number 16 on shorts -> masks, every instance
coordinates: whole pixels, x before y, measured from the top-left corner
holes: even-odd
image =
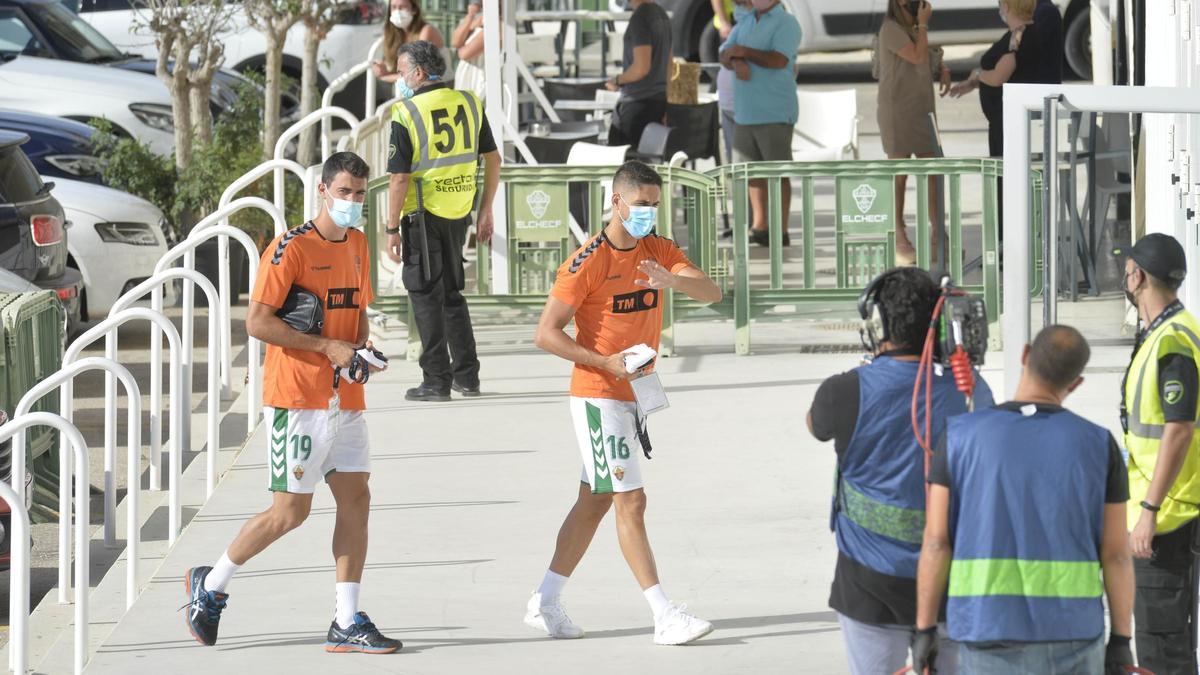
[[[643,487],[639,460],[641,454],[637,439],[636,403],[609,399],[571,397],[570,405],[583,465],[581,481],[588,484],[594,494],[634,491]]]

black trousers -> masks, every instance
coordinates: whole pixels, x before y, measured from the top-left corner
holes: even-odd
[[[1136,643],[1139,665],[1159,675],[1195,675],[1197,666],[1195,658],[1197,609],[1196,556],[1197,520],[1173,532],[1157,536],[1152,541],[1153,554],[1150,559],[1134,559],[1136,582],[1135,611]]]
[[[417,329],[423,345],[423,352],[419,360],[425,383],[447,391],[452,381],[468,387],[477,387],[479,383],[479,363],[468,306],[462,291],[465,286],[464,260],[462,252],[471,221],[469,217],[453,220],[444,219],[426,212],[425,221],[429,259],[422,259],[421,231],[406,217],[402,222],[403,258],[402,281],[409,294]],[[429,266],[430,278],[425,281],[424,267]]]
[[[608,146],[630,145],[632,150],[636,151],[645,127],[649,124],[656,122],[661,123],[666,113],[667,100],[665,95],[660,99],[632,100],[623,100],[619,102],[614,112],[613,121],[609,131]]]

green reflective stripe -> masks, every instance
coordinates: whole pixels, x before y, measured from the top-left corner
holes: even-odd
[[[922,542],[925,523],[925,513],[921,510],[911,509],[890,505],[874,500],[843,481],[843,512],[851,521],[872,532],[911,544],[918,544]]]
[[[985,596],[1007,596],[1065,598],[1099,598],[1103,591],[1098,561],[1059,561],[1004,559],[954,559],[951,565],[949,584],[949,597]]]
[[[429,137],[419,110],[411,99],[405,99],[401,102],[405,107],[414,123],[412,129],[416,136],[415,140],[419,155],[412,164],[411,171],[414,173],[425,168],[429,160]]]
[[[601,419],[601,412],[598,407],[590,403],[585,402],[585,407],[589,433],[594,469],[592,487],[592,494],[613,493],[612,479],[606,457]]]
[[[276,408],[274,412],[274,417],[269,440],[269,447],[270,451],[269,466],[271,478],[270,483],[270,490],[286,492],[288,487],[287,470],[287,446],[288,410]]]

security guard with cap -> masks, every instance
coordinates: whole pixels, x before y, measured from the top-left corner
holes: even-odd
[[[447,66],[438,48],[426,40],[402,44],[398,55],[396,90],[404,99],[393,106],[388,168],[390,175],[387,254],[393,261],[402,262],[402,280],[409,296],[424,351],[419,361],[423,372],[423,384],[406,392],[407,400],[449,401],[451,388],[465,396],[479,396],[479,362],[467,303],[462,294],[465,283],[462,252],[476,199],[479,157],[483,157],[486,170],[476,230],[479,241],[489,241],[493,226],[492,208],[499,181],[501,159],[479,98],[471,92],[456,90],[441,82]]]
[[[1200,515],[1200,434],[1194,433],[1200,407],[1197,361],[1200,350],[1200,323],[1179,301],[1176,293],[1186,274],[1186,256],[1180,243],[1168,235],[1156,233],[1143,237],[1132,248],[1115,253],[1126,256],[1123,286],[1128,299],[1137,309],[1141,326],[1136,339],[1134,354],[1123,383],[1121,417],[1128,457],[1130,498],[1128,514],[1137,585],[1135,606],[1136,644],[1140,665],[1159,675],[1196,674],[1197,589],[1196,585],[1197,520]]]
[[[926,503],[924,454],[914,435],[912,419],[913,392],[921,354],[940,289],[928,273],[915,267],[894,268],[877,278],[861,293],[858,305],[863,322],[863,343],[873,357],[870,363],[828,379],[817,389],[808,418],[809,431],[820,441],[833,440],[838,463],[830,523],[839,551],[829,603],[839,616],[851,675],[893,673],[905,665],[916,619],[916,572],[924,528]],[[951,417],[969,410],[948,369],[931,377],[931,432],[938,435]],[[957,673],[957,644],[945,643],[936,662],[938,673]],[[993,404],[988,386],[978,375],[973,404],[981,408]],[[924,419],[927,398],[923,394],[918,401],[918,418]]]

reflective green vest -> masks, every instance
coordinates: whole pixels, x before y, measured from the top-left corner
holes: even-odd
[[[1124,400],[1128,415],[1128,428],[1125,434],[1125,444],[1129,454],[1128,463],[1130,498],[1128,505],[1128,526],[1133,529],[1141,515],[1140,502],[1145,498],[1155,469],[1165,421],[1159,393],[1160,389],[1158,366],[1160,359],[1172,353],[1184,354],[1200,363],[1200,324],[1190,312],[1180,311],[1160,325],[1146,337],[1133,359],[1125,383]],[[1173,532],[1200,514],[1200,433],[1196,433],[1193,437],[1180,473],[1161,506],[1157,519],[1157,533]]]
[[[471,212],[474,203],[479,152],[478,143],[481,126],[481,103],[473,93],[445,87],[425,92],[392,105],[392,120],[407,128],[412,143],[413,153],[411,168],[413,184],[408,191],[403,209],[405,214],[417,211],[417,188],[421,188],[424,208],[428,212],[446,219],[463,218]]]

